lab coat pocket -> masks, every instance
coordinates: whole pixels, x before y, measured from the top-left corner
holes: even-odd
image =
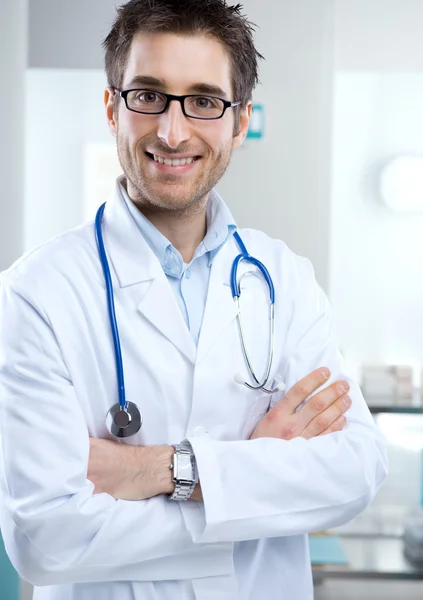
[[[244,439],[249,439],[255,428],[268,411],[270,406],[272,396],[269,394],[259,394],[256,398],[252,405],[244,427],[243,436]]]

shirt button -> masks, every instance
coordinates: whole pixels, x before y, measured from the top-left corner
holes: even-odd
[[[207,432],[205,428],[201,426],[197,426],[193,431],[193,435],[196,437],[199,437],[204,436]]]
[[[191,273],[190,269],[187,269],[185,273],[186,278],[189,279],[191,275]]]

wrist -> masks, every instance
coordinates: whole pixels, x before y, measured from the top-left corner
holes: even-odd
[[[172,480],[172,471],[170,468],[172,462],[173,452],[173,447],[164,445],[160,446],[135,446],[130,449],[134,451],[134,457],[132,471],[130,477],[133,483],[138,489],[138,499],[146,499],[163,494],[172,493],[174,486]]]
[[[173,471],[171,467],[173,460],[174,448],[169,445],[164,445],[152,447],[154,456],[153,458],[155,466],[158,494],[170,494],[174,492]]]

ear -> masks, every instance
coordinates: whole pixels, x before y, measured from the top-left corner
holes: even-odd
[[[252,102],[250,101],[245,107],[241,109],[240,115],[239,130],[237,134],[233,139],[233,149],[239,148],[243,143],[247,135],[248,130],[251,117],[252,109]]]
[[[115,103],[116,91],[111,87],[107,87],[104,93],[104,102],[106,110],[106,117],[111,134],[116,137],[117,135],[117,123],[115,117]]]

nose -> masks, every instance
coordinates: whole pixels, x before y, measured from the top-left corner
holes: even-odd
[[[177,101],[173,100],[169,104],[168,108],[165,113],[159,115],[159,122],[157,136],[171,148],[176,148],[183,142],[187,141],[191,136],[190,131],[189,120],[183,113],[181,104]]]

